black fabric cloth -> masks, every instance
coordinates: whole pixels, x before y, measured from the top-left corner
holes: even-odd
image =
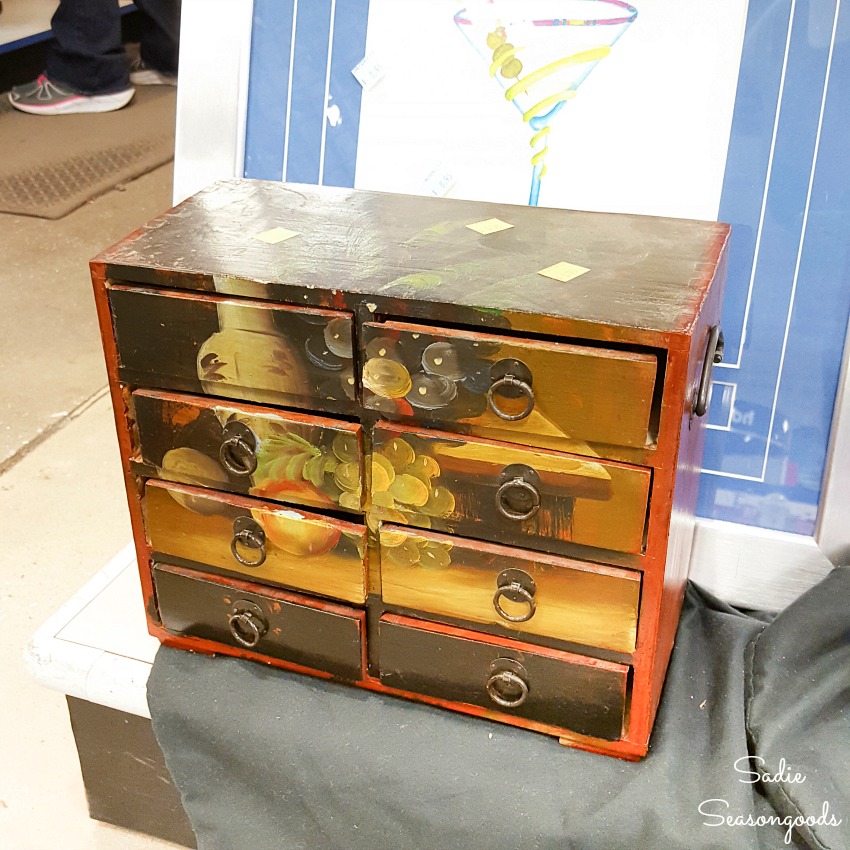
[[[54,40],[49,48],[46,69],[48,78],[85,95],[105,94],[125,90],[130,86],[128,63],[121,40],[121,16],[118,0],[62,0],[50,21]],[[180,0],[135,0],[137,8],[141,13],[140,55],[147,66],[172,75],[177,73],[180,14]]]
[[[241,850],[246,846],[300,850],[327,849],[494,850],[761,850],[788,847],[850,849],[850,639],[850,569],[841,567],[776,618],[737,611],[693,585],[689,586],[650,751],[644,762],[632,763],[564,748],[545,736],[235,659],[206,657],[163,647],[158,652],[147,689],[153,726],[202,850]],[[825,824],[794,827],[799,817],[826,820]],[[767,771],[766,781],[753,782],[758,771]]]

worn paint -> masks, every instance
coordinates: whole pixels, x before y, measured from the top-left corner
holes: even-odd
[[[722,224],[525,208],[227,180],[140,230],[93,261],[92,271],[150,631],[169,645],[257,660],[556,735],[571,746],[633,759],[645,754],[681,605],[702,429],[688,412],[707,327],[718,320],[728,227]],[[235,644],[221,629],[161,627],[177,598],[152,581],[153,536],[177,559],[205,570],[157,567],[183,580],[218,585],[230,604],[251,593],[271,616],[284,614],[285,586],[318,594],[303,603],[323,613],[339,606],[321,596],[349,601],[345,616],[359,623],[359,642],[341,670],[326,661],[262,645],[259,652]],[[382,669],[378,622],[394,623],[386,605],[421,615],[402,634],[429,635],[471,658],[491,650],[547,658],[553,684],[574,683],[550,705],[529,703],[525,717],[452,691],[424,650],[410,657],[417,684]],[[540,516],[518,524],[486,514],[507,461],[532,468],[540,483]],[[516,359],[530,370],[535,401],[530,414],[510,425],[486,405],[497,359]],[[264,476],[221,473],[222,430],[230,421],[255,429],[262,445],[273,422],[283,440],[257,454]],[[500,561],[535,580],[536,612],[521,623],[491,622]],[[233,567],[233,521],[241,516],[269,529],[269,566]],[[413,458],[395,445],[394,481],[381,481],[375,458],[396,440],[409,443]],[[538,272],[565,261],[589,270],[565,283],[544,278]],[[267,246],[249,238],[283,222],[300,236]],[[208,207],[209,192],[242,209],[238,220]],[[355,433],[350,459],[334,453],[336,435]],[[466,225],[491,218],[514,226],[481,234]],[[269,628],[269,640],[291,641],[287,618]],[[497,391],[496,403],[512,414],[524,400]],[[501,595],[506,613],[523,613],[528,604]],[[173,458],[194,463],[195,473],[173,469]],[[555,659],[560,643],[584,654]],[[576,671],[605,671],[603,678],[571,678]],[[573,593],[558,589],[568,576],[577,577]],[[453,365],[450,353],[459,343],[467,349]],[[387,520],[408,526],[381,529]]]

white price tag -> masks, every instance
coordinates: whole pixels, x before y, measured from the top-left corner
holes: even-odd
[[[352,69],[352,73],[358,81],[364,90],[372,89],[385,75],[385,70],[381,62],[374,56],[367,55]]]
[[[439,164],[432,169],[426,177],[424,182],[427,189],[432,196],[444,197],[455,183],[455,178],[447,168],[443,165]]]

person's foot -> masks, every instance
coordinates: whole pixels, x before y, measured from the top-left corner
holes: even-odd
[[[165,73],[149,67],[148,67],[139,56],[131,63],[130,72],[130,81],[135,85],[177,85],[177,76]]]
[[[82,94],[48,79],[45,73],[33,81],[13,88],[9,93],[9,101],[14,108],[31,114],[46,115],[107,112],[117,110],[128,104],[134,94],[133,86],[121,91],[106,94],[88,95]]]

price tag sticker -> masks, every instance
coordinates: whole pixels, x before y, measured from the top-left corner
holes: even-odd
[[[352,73],[364,90],[368,90],[374,87],[385,75],[385,70],[383,64],[373,55],[367,55],[352,69]]]
[[[574,264],[567,262],[560,262],[545,269],[538,271],[539,275],[561,282],[568,282],[590,271],[590,269]]]
[[[276,227],[255,235],[253,238],[270,244],[274,244],[291,239],[299,234],[297,232],[281,227]]]
[[[425,187],[431,195],[438,197],[444,197],[456,182],[455,178],[447,168],[443,164],[438,164],[429,172],[424,181]]]

